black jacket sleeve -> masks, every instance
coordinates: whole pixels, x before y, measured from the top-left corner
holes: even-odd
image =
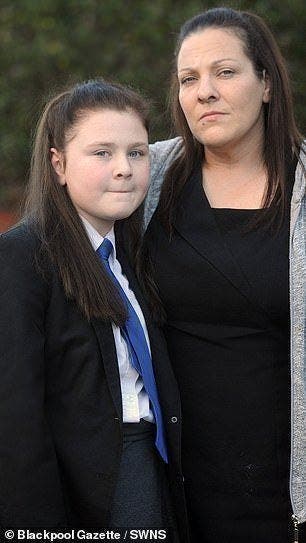
[[[25,227],[17,227],[11,231],[0,237],[0,329],[1,333],[0,348],[0,525],[11,527],[53,527],[66,525],[65,511],[56,456],[52,439],[45,416],[44,407],[45,384],[44,380],[45,368],[44,347],[45,341],[44,318],[48,302],[48,283],[40,274],[36,268],[34,257],[35,241]]]

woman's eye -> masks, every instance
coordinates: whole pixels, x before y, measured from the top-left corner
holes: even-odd
[[[195,77],[193,76],[190,76],[186,77],[182,79],[181,79],[180,83],[181,85],[185,85],[189,83],[192,83],[195,79]]]
[[[106,150],[100,150],[96,152],[95,155],[98,156],[105,158],[108,158],[110,156],[110,152]]]
[[[226,77],[232,77],[230,76],[234,75],[234,71],[230,69],[224,69],[220,71],[219,70],[218,75],[228,78]]]

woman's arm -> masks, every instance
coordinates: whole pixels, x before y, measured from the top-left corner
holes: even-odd
[[[10,232],[0,237],[0,328],[1,332],[0,351],[0,514],[0,525],[11,527],[53,527],[66,524],[65,513],[55,451],[44,412],[45,394],[45,371],[44,346],[45,342],[44,317],[48,299],[48,286],[35,269],[33,258],[33,242],[20,226]]]
[[[151,165],[150,176],[150,185],[145,202],[144,220],[146,228],[157,206],[161,189],[165,174],[169,166],[178,156],[182,148],[182,139],[179,137],[155,143],[150,145],[150,161]]]

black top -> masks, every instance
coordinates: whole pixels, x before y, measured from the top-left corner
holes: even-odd
[[[232,542],[287,543],[291,511],[289,493],[290,414],[289,323],[288,253],[289,231],[289,193],[285,219],[278,230],[250,227],[255,214],[264,211],[211,208],[202,189],[201,172],[197,170],[183,190],[173,236],[170,242],[155,213],[148,230],[147,239],[155,271],[155,278],[169,319],[165,329],[170,356],[181,392],[183,415],[183,467],[189,511],[195,542]]]

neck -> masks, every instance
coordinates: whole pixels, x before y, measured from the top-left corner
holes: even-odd
[[[226,146],[218,148],[213,148],[205,145],[205,161],[203,165],[205,169],[209,170],[220,169],[224,169],[224,168],[237,171],[241,170],[254,171],[262,168],[264,163],[263,156],[263,143],[261,138],[257,141],[246,142],[244,141],[237,144],[230,144]]]
[[[263,153],[262,140],[248,144],[245,141],[241,144],[218,148],[205,147],[205,161],[203,165],[203,187],[210,202],[213,207],[244,208],[256,209],[261,207],[263,202],[267,184],[267,175],[263,157]]]

